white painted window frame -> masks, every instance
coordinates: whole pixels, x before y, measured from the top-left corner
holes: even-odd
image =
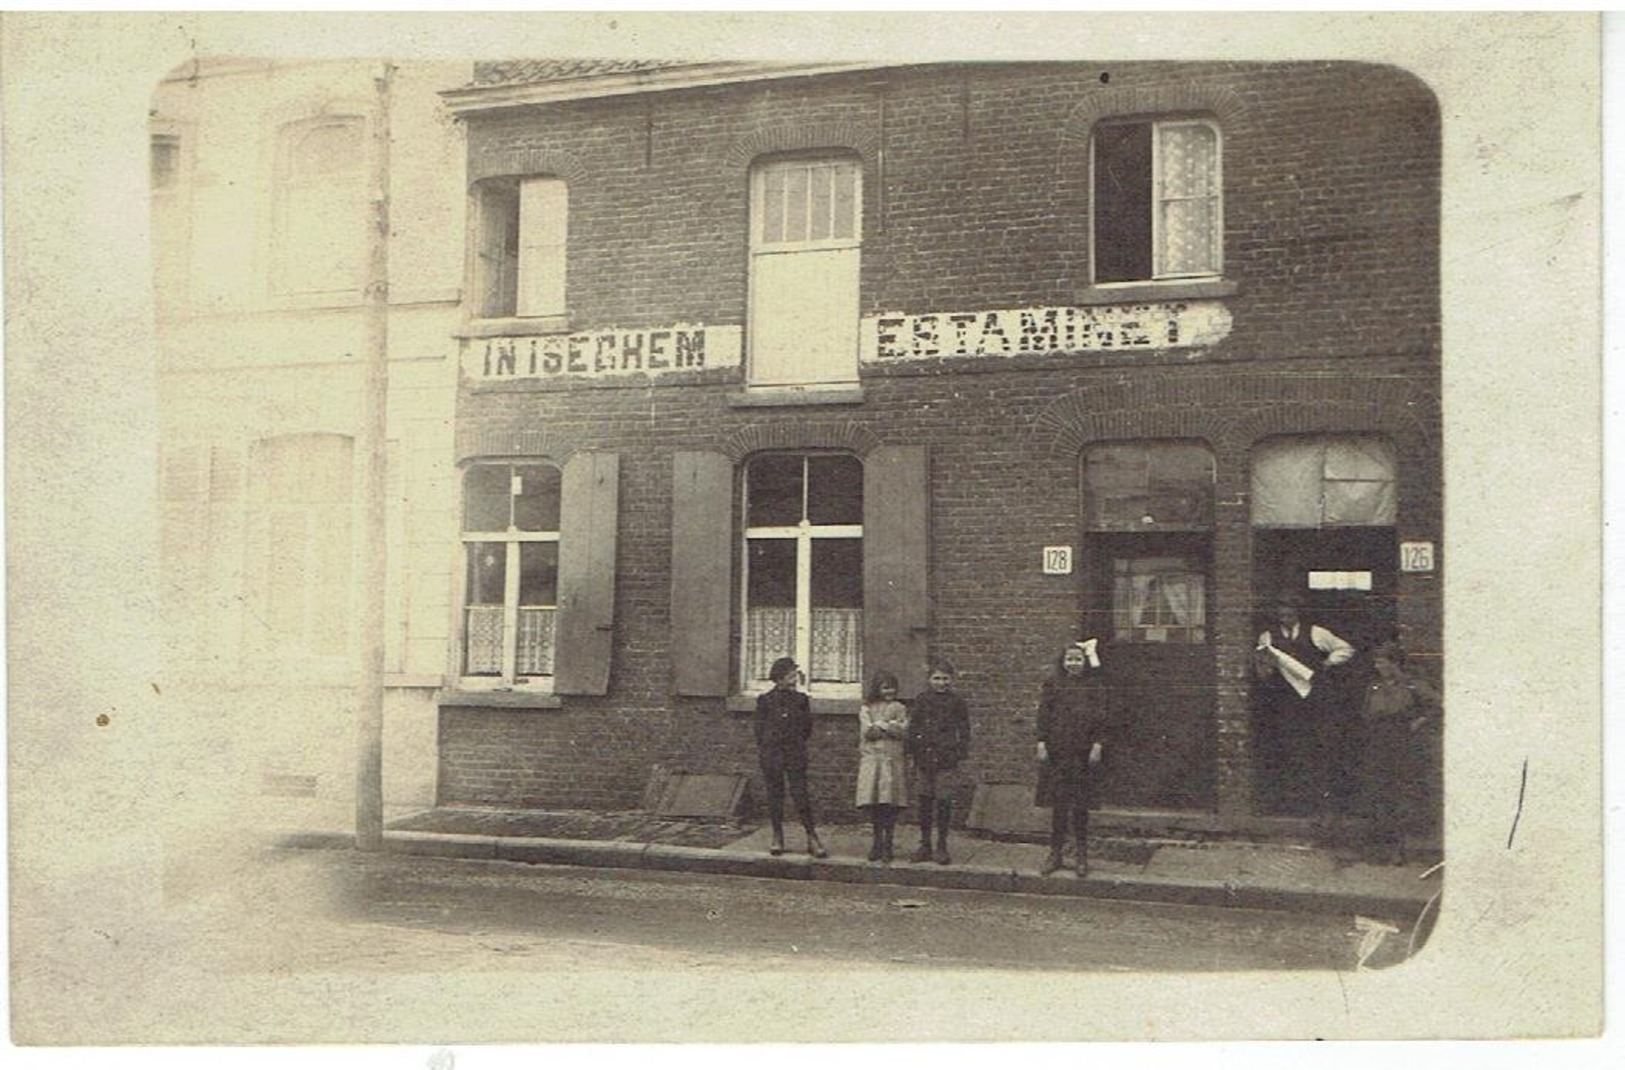
[[[1101,288],[1138,286],[1158,282],[1210,281],[1222,278],[1224,269],[1224,209],[1223,186],[1224,145],[1222,128],[1214,121],[1199,118],[1109,122],[1102,125],[1149,125],[1151,129],[1152,159],[1151,170],[1152,245],[1151,252],[1152,271],[1149,279],[1103,281],[1093,280],[1092,285]],[[1162,130],[1179,126],[1201,126],[1212,130],[1215,141],[1214,164],[1209,180],[1209,192],[1201,199],[1210,199],[1214,206],[1214,225],[1210,248],[1211,270],[1197,272],[1171,273],[1161,270],[1166,257],[1162,205],[1174,199],[1193,200],[1197,197],[1170,198],[1162,196]],[[1090,169],[1089,184],[1092,208],[1097,166],[1097,139],[1090,138]],[[1095,220],[1092,215],[1089,224],[1089,249],[1091,266],[1097,263],[1096,250],[1097,237]]]
[[[524,531],[512,524],[511,495],[509,523],[506,528],[487,531],[461,530],[456,639],[454,654],[458,686],[464,690],[519,690],[551,694],[553,687],[554,675],[531,674],[520,680],[517,670],[517,645],[520,608],[549,609],[557,611],[557,601],[551,606],[521,606],[519,602],[521,575],[521,545],[527,543],[560,543],[559,531]],[[466,672],[467,663],[469,575],[468,554],[470,545],[496,543],[504,545],[502,668],[499,676],[471,675]],[[547,461],[532,459],[503,459],[472,462],[461,470],[459,509],[465,506],[467,472],[476,467],[507,468],[510,480],[514,477],[513,468],[529,466],[556,466]]]
[[[794,540],[796,547],[795,634],[793,656],[805,675],[811,663],[812,633],[811,559],[814,539],[863,539],[863,524],[814,524],[806,517],[809,480],[809,462],[815,453],[799,453],[802,464],[802,484],[801,521],[793,525],[748,526],[749,466],[745,470],[741,509],[743,540],[741,548],[740,620],[745,621],[750,609],[749,590],[750,544],[760,540]],[[809,695],[834,698],[862,698],[862,684],[860,680],[848,683],[807,681],[806,688]],[[756,694],[764,690],[760,681],[750,679],[745,647],[749,630],[742,627],[740,639],[740,689],[743,694]]]

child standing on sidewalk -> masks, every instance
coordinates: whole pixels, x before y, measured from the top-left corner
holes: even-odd
[[[806,833],[808,854],[815,858],[825,858],[827,853],[817,834],[807,786],[808,742],[812,733],[812,720],[808,697],[797,689],[800,672],[793,658],[781,657],[772,664],[769,675],[775,686],[757,698],[754,728],[772,830],[770,853],[776,856],[784,854],[783,801],[786,781]]]
[[[905,761],[905,748],[909,718],[908,708],[896,698],[899,688],[897,678],[889,672],[879,671],[873,677],[860,712],[860,755],[855,802],[858,808],[869,810],[874,840],[867,860],[890,863],[893,858],[893,834],[898,810],[907,805],[908,795]]]
[[[1079,878],[1087,875],[1088,812],[1094,772],[1102,761],[1104,746],[1115,719],[1105,673],[1097,650],[1098,640],[1092,639],[1066,646],[1058,662],[1055,675],[1044,681],[1037,717],[1037,753],[1039,776],[1036,805],[1052,807],[1050,854],[1039,872],[1046,876],[1060,869],[1069,823],[1077,842],[1076,871]]]
[[[930,663],[927,689],[909,704],[908,751],[916,769],[921,843],[909,860],[919,863],[934,860],[941,865],[949,865],[948,837],[954,801],[964,779],[958,766],[967,757],[970,739],[970,722],[965,700],[951,689],[957,672],[949,661],[940,658]],[[932,852],[931,839],[933,825],[936,829],[936,849]]]

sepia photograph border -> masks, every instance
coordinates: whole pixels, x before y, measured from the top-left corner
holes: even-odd
[[[95,1006],[95,976],[65,978],[35,969],[42,942],[65,923],[106,933],[110,956],[152,952],[142,928],[165,908],[159,880],[168,787],[152,773],[158,754],[156,365],[145,213],[148,103],[158,79],[192,56],[486,59],[515,55],[890,60],[1350,60],[1390,63],[1416,74],[1439,96],[1443,143],[1441,254],[1446,692],[1444,908],[1425,950],[1398,968],[1376,972],[1080,973],[808,967],[796,973],[711,975],[702,994],[681,978],[603,970],[569,978],[535,976],[504,962],[479,975],[200,976],[189,991],[152,992],[152,1022],[187,1015],[206,1037],[211,1008],[257,1000],[288,1040],[331,1041],[335,993],[343,993],[346,1040],[369,1043],[1052,1041],[1595,1038],[1603,1027],[1603,863],[1601,457],[1601,16],[1585,13],[908,13],[285,14],[6,14],[3,21],[6,371],[10,999],[14,1045],[140,1044],[152,1034],[106,1035],[79,1008]],[[930,1029],[901,1035],[846,1013],[857,989],[865,1001],[930,1010]],[[116,732],[95,726],[111,710]]]

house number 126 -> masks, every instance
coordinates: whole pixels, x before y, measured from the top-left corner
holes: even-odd
[[[1043,549],[1043,557],[1042,570],[1045,575],[1068,575],[1072,573],[1072,548],[1068,546],[1050,546]]]

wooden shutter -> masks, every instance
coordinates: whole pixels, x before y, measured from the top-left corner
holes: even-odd
[[[914,695],[924,687],[930,623],[928,542],[929,532],[929,469],[926,448],[918,446],[880,446],[864,458],[864,670],[866,678],[882,668],[895,673],[903,695]]]
[[[730,657],[733,533],[733,463],[721,453],[680,451],[673,455],[671,646],[675,694],[697,696],[726,696],[731,690]]]
[[[558,610],[556,648],[555,691],[561,694],[607,694],[613,637],[618,498],[618,455],[607,453],[576,453],[564,464],[561,493]]]
[[[518,275],[516,316],[533,316],[561,315],[566,311],[565,276],[568,201],[566,184],[562,180],[550,178],[525,179],[520,185]]]

